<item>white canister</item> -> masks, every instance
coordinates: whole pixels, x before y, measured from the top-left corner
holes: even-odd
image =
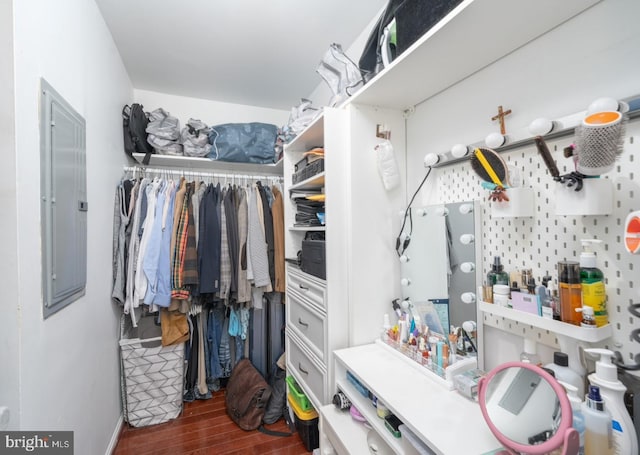
[[[509,307],[509,301],[510,289],[508,285],[500,284],[494,284],[493,287],[493,303],[505,307]]]

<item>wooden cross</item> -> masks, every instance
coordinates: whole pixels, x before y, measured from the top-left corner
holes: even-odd
[[[498,114],[491,119],[492,121],[499,120],[500,124],[500,131],[502,135],[505,135],[506,133],[504,118],[507,115],[511,114],[512,112],[510,109],[506,111],[503,111],[503,106],[501,105],[499,106],[498,107]]]

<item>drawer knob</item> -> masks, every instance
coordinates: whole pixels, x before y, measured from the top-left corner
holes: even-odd
[[[299,370],[306,375],[310,374],[309,373],[309,372],[304,369],[300,363],[299,364]]]
[[[309,288],[301,284],[299,284],[300,289],[305,290],[303,291],[308,291],[309,289]]]
[[[306,327],[310,326],[308,325],[310,324],[306,323],[299,317],[298,319],[298,323],[303,326]]]

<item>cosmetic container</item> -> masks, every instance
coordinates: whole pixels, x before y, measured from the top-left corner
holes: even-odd
[[[589,391],[582,406],[582,412],[584,416],[585,426],[585,455],[613,455],[612,424],[612,420],[611,415],[606,408],[598,386],[590,386]]]
[[[494,256],[494,262],[491,269],[487,275],[487,284],[490,286],[497,284],[509,285],[509,274],[504,271],[501,263],[500,256]]]
[[[493,287],[493,303],[505,307],[510,307],[509,301],[510,289],[508,285],[504,284],[494,284]]]
[[[597,259],[595,254],[591,249],[591,244],[596,243],[601,243],[601,240],[589,239],[583,239],[581,240],[584,251],[580,254],[580,275],[581,281],[583,306],[587,306],[592,308],[594,313],[596,326],[600,327],[608,324],[608,315],[606,302],[607,298],[605,289],[604,276],[603,272],[597,267]]]
[[[582,307],[582,287],[580,277],[580,266],[578,262],[572,261],[560,261],[558,264],[558,277],[560,293],[561,321],[580,326],[582,316],[575,310]]]

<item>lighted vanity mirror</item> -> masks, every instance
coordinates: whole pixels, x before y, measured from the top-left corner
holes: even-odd
[[[461,327],[465,321],[477,322],[476,288],[481,282],[481,265],[475,263],[480,256],[480,207],[477,201],[442,204],[411,209],[411,217],[405,224],[405,232],[410,234],[410,240],[401,257],[402,297],[424,315],[427,311],[425,307],[436,312],[440,319],[434,324],[424,320],[432,330],[447,334],[451,325]]]
[[[480,380],[478,400],[484,417],[495,436],[505,447],[517,453],[538,454],[545,454],[563,446],[563,454],[576,454],[579,446],[579,437],[576,430],[572,428],[572,414],[570,402],[562,387],[551,375],[535,365],[518,362],[510,362],[497,367]],[[505,451],[506,455],[514,452]]]

